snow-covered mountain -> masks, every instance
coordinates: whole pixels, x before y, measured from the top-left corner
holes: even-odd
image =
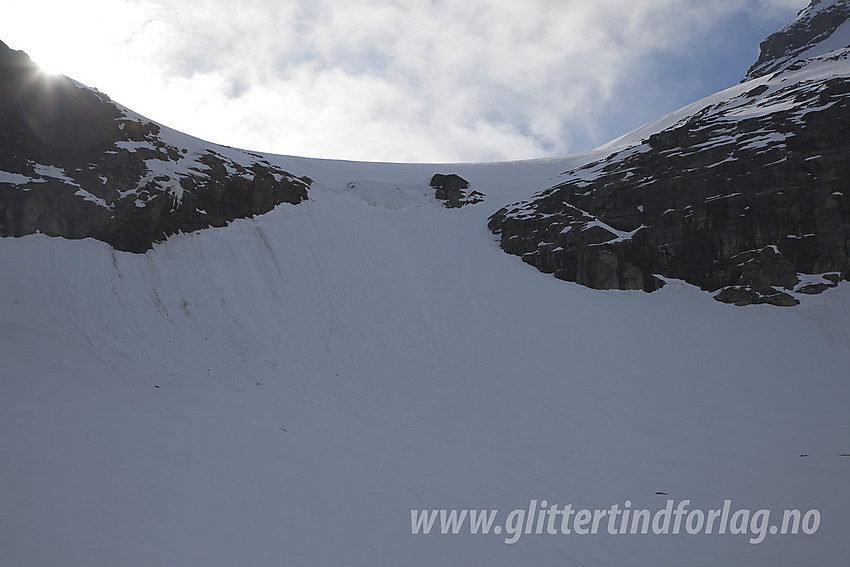
[[[0,41],[0,104],[3,126],[0,137],[0,236],[20,236],[37,232],[69,238],[92,237],[109,243],[118,250],[144,252],[154,243],[179,232],[224,225],[231,220],[267,212],[282,202],[297,203],[305,198],[310,179],[298,179],[269,163],[258,154],[211,145],[161,126],[110,100],[107,96],[64,77],[46,76],[24,53],[13,51]]]
[[[590,153],[557,159],[485,164],[380,164],[266,155],[217,146],[152,123],[82,85],[60,80],[63,113],[53,115],[35,92],[23,102],[10,77],[31,68],[23,55],[7,49],[0,67],[0,230],[0,417],[0,554],[4,564],[24,566],[533,565],[655,565],[834,566],[847,556],[850,382],[850,287],[836,281],[847,277],[845,200],[824,190],[846,183],[845,86],[850,69],[842,50],[819,55],[777,75],[765,75],[692,105]],[[805,284],[835,287],[788,310],[762,304],[741,309],[715,302],[688,270],[671,274],[634,264],[627,242],[668,231],[671,243],[692,224],[682,207],[693,207],[693,224],[741,219],[730,185],[708,194],[719,170],[756,186],[764,175],[788,187],[754,192],[746,221],[732,243],[774,236],[774,214],[812,220],[793,247],[787,238],[752,256],[771,288],[797,299]],[[502,534],[412,535],[410,510],[497,510],[500,530],[509,511],[529,508],[531,501],[575,508],[664,510],[669,499],[696,509],[770,510],[776,526],[784,509],[817,510],[821,521],[814,533],[756,535],[755,520],[722,534],[613,535],[604,520],[598,535],[530,530],[511,545]],[[602,237],[614,257],[641,269],[639,281],[666,283],[653,293],[596,290],[545,276],[502,250],[512,230],[557,257],[546,237],[563,233]],[[670,195],[636,194],[625,179],[657,180]],[[744,284],[728,284],[750,298],[766,298],[757,275]],[[770,278],[789,272],[782,261],[792,263],[796,282],[788,289]],[[682,199],[673,212],[657,211],[661,197]],[[674,192],[675,168],[690,181]]]
[[[605,155],[564,173],[558,183],[532,198],[501,209],[491,219],[490,228],[500,235],[502,249],[557,277],[602,289],[659,289],[667,279],[684,280],[710,292],[720,301],[742,305],[757,303],[796,305],[802,297],[832,288],[850,275],[850,120],[850,47],[850,6],[844,2],[814,2],[797,20],[764,42],[758,64],[749,71],[755,78],[702,100],[610,144]]]
[[[823,55],[850,46],[850,25],[846,22],[850,14],[850,7],[846,0],[813,0],[808,7],[800,11],[796,19],[765,39],[760,46],[760,54],[758,59],[749,70],[744,81],[787,70],[796,62]]]

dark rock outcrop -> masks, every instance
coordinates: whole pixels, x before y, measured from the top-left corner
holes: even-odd
[[[742,305],[756,303],[794,305],[802,294],[818,293],[850,277],[850,77],[830,77],[815,81],[811,76],[787,74],[780,80],[766,82],[712,105],[642,142],[563,175],[564,180],[531,200],[503,208],[490,218],[489,228],[500,235],[501,247],[544,272],[594,288],[657,290],[667,278],[683,280],[715,294],[717,300]]]
[[[850,17],[850,5],[844,0],[811,0],[810,5],[799,13],[797,19],[770,36],[761,43],[759,58],[748,71],[745,81],[787,69],[805,53],[830,37],[836,29]],[[832,49],[849,46],[847,45],[833,45]]]
[[[225,225],[232,220],[266,212],[281,203],[297,204],[306,198],[310,180],[298,178],[264,160],[261,156],[206,143],[159,126],[114,103],[105,95],[62,77],[45,76],[23,52],[14,51],[0,42],[0,236],[21,236],[37,232],[74,239],[93,237],[124,251],[143,252],[172,234]]]
[[[469,182],[455,174],[434,174],[430,182],[430,186],[435,189],[435,198],[442,201],[446,208],[457,208],[483,201],[485,195],[477,191],[466,192],[469,187]]]

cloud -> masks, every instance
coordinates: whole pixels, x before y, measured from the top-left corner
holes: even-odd
[[[602,143],[617,134],[616,123],[632,127],[656,117],[653,113],[690,102],[675,98],[682,85],[654,64],[671,57],[689,61],[701,51],[722,41],[724,26],[742,16],[777,28],[807,2],[803,0],[594,0],[354,0],[346,2],[323,0],[266,0],[173,2],[164,0],[113,0],[96,29],[92,38],[104,37],[111,55],[102,64],[122,68],[96,86],[151,118],[212,141],[280,153],[369,160],[436,161],[513,159],[570,153]]]

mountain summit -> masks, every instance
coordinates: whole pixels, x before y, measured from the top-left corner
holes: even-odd
[[[848,0],[812,0],[811,4],[799,13],[795,20],[761,42],[759,58],[748,71],[745,81],[787,69],[795,62],[825,54],[841,48],[850,47],[850,25],[846,24],[850,11]]]

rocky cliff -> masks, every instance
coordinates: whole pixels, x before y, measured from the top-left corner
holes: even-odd
[[[758,59],[749,70],[744,81],[787,69],[796,61],[824,54],[835,49],[850,46],[846,30],[838,30],[850,16],[850,6],[846,0],[813,0],[808,7],[800,12],[795,20],[767,38],[760,44],[760,54]]]
[[[119,250],[142,252],[172,234],[225,224],[234,219],[267,212],[280,203],[297,204],[306,198],[310,180],[297,178],[253,154],[206,143],[164,128],[115,103],[105,95],[63,77],[44,75],[23,52],[14,51],[0,42],[0,236],[20,236],[37,232],[74,239],[90,237],[107,242]]]
[[[720,301],[742,305],[760,303],[795,305],[803,295],[821,292],[850,276],[850,67],[846,47],[791,64],[783,72],[752,80],[708,99],[676,123],[598,161],[564,173],[560,182],[529,200],[503,208],[490,218],[489,228],[500,237],[501,248],[543,271],[559,278],[599,289],[637,289],[654,292],[669,279],[683,280],[712,293]]]

